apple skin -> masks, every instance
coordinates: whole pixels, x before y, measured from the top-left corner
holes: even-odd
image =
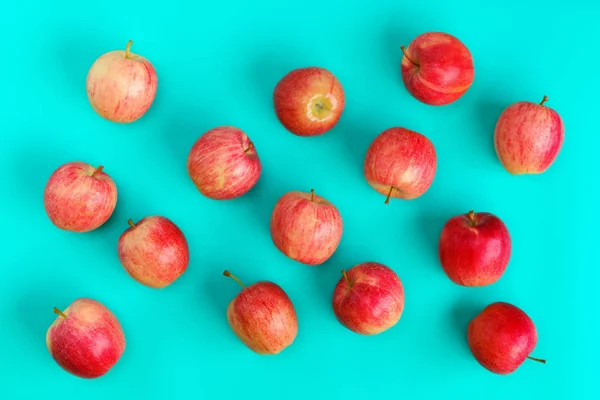
[[[469,50],[460,40],[449,34],[438,32],[429,32],[420,35],[413,40],[405,50],[402,46],[404,55],[401,62],[401,72],[403,81],[408,92],[418,100],[426,104],[438,106],[450,104],[460,98],[470,87],[474,79],[474,68],[472,56]]]
[[[315,136],[323,134],[333,128],[338,123],[345,106],[345,97],[342,85],[336,77],[326,69],[318,67],[298,68],[290,72],[279,81],[274,90],[273,100],[276,115],[282,125],[290,132],[299,136]]]
[[[564,139],[564,125],[559,113],[544,105],[547,100],[546,95],[540,104],[529,102],[518,102],[511,105],[502,112],[497,122],[494,133],[494,144],[497,155],[504,168],[513,175],[530,174],[539,174],[545,172],[555,161],[562,147]]]
[[[511,256],[512,244],[509,232],[505,224],[495,215],[485,212],[475,213],[471,211],[468,213],[453,217],[444,225],[440,238],[438,249],[440,261],[444,271],[454,283],[464,286],[484,286],[492,284],[499,280],[506,269]]]
[[[378,334],[394,326],[400,320],[404,307],[404,289],[401,281],[395,272],[385,265],[374,262],[366,262],[351,268],[348,272],[342,271],[343,276],[336,285],[333,296],[333,309],[337,319],[344,326],[354,332],[364,335],[373,335]]]
[[[117,198],[117,188],[112,179],[104,172],[102,166],[95,168],[88,164],[81,162],[71,162],[62,165],[51,175],[46,185],[44,193],[44,206],[47,214],[53,224],[63,230],[78,232],[88,232],[101,226],[110,218],[116,206]]]
[[[545,364],[545,360],[536,359],[528,356],[536,346],[538,337],[535,325],[526,313],[514,305],[502,302],[496,302],[487,306],[469,323],[467,336],[469,346],[474,357],[483,367],[494,373],[504,375],[512,373],[528,358]]]
[[[227,200],[239,197],[248,192],[258,182],[262,169],[260,160],[254,145],[243,131],[235,127],[217,127],[203,134],[193,146],[188,156],[187,165],[188,174],[198,189],[204,196],[216,200]]]
[[[277,202],[272,213],[270,227],[271,235],[274,245],[286,256],[306,265],[318,265],[323,263],[331,257],[339,245],[343,230],[343,221],[338,209],[331,203],[324,198],[314,194],[314,189],[309,193],[294,191],[286,193]]]
[[[93,64],[88,73],[86,85],[89,102],[94,110],[102,117],[110,121],[121,123],[132,123],[144,115],[153,103],[156,93],[158,81],[156,72],[152,64],[146,59],[129,51],[132,42],[130,40],[125,51],[111,51],[98,58]]]
[[[81,378],[97,378],[107,373],[117,362],[124,352],[126,343],[124,334],[119,322],[109,309],[97,301],[85,298],[76,300],[56,318],[47,331],[46,340],[47,347],[54,360],[66,371]],[[61,313],[56,308],[55,313]]]
[[[364,174],[367,181],[376,191],[386,196],[386,205],[391,197],[408,200],[417,198],[425,193],[433,182],[437,167],[437,158],[434,146],[430,140],[422,134],[404,128],[395,127],[386,130],[377,136],[369,146],[364,163]]]
[[[232,330],[245,345],[253,351],[262,355],[272,355],[277,354],[292,344],[297,335],[298,329],[297,316],[293,305],[289,297],[281,287],[274,283],[266,281],[262,281],[246,287],[236,278],[226,270],[223,275],[234,278],[242,287],[242,291],[229,303],[227,310],[227,319]]]
[[[143,219],[136,224],[129,220],[131,226],[120,237],[118,243],[118,255],[121,263],[130,276],[142,284],[154,288],[162,288],[171,284],[186,271],[189,261],[189,249],[187,241],[182,231],[170,220],[161,216],[151,216]]]

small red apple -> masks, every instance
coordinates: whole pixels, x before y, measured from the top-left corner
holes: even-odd
[[[333,310],[340,323],[352,331],[364,335],[372,335],[380,333],[392,327],[400,320],[404,307],[404,292],[402,282],[394,271],[384,265],[374,262],[366,262],[351,268],[348,272],[342,271],[343,276],[335,287],[333,298]]]
[[[543,363],[547,361],[528,356],[536,346],[538,337],[535,325],[528,315],[516,306],[501,302],[497,302],[489,305],[471,321],[468,327],[468,344],[475,358],[484,367],[495,374],[509,374],[513,372],[527,359]]]
[[[483,286],[492,284],[500,278],[506,269],[510,259],[512,246],[509,231],[503,222],[497,217],[489,213],[477,213],[471,212],[453,217],[444,225],[439,242],[439,256],[441,264],[445,272],[454,283],[464,286]]]
[[[340,242],[343,229],[342,217],[334,205],[322,197],[316,196],[312,188],[310,193],[295,191],[284,194],[277,202],[272,213],[270,226],[271,236],[274,244],[281,252],[290,258],[305,264],[312,265],[322,264],[332,256]]]
[[[118,256],[125,270],[137,281],[147,286],[155,288],[161,288],[171,284],[184,273],[188,266],[189,260],[189,250],[187,241],[182,231],[170,220],[161,216],[151,216],[143,219],[136,224],[130,219],[128,222],[130,226],[121,236],[118,243]]]
[[[226,200],[239,197],[248,192],[257,182],[260,176],[262,168],[261,163],[254,145],[243,131],[234,127],[217,127],[203,134],[192,147],[187,160],[187,170],[192,180],[200,192],[206,197],[217,200]]]
[[[124,334],[119,322],[109,309],[95,300],[83,298],[76,300],[62,312],[54,307],[54,312],[59,315],[49,328],[46,337],[46,344],[53,359],[66,371],[81,378],[96,378],[105,374],[115,365],[122,355],[126,344]]]
[[[344,92],[341,84],[333,74],[324,68],[314,67],[294,69],[280,80],[276,86],[273,94],[275,112],[282,125],[293,134],[300,136],[315,136],[323,134],[333,128],[341,117],[345,104]]]
[[[494,133],[494,139],[495,149],[499,159],[506,170],[513,175],[528,174],[540,174],[547,170],[556,159],[562,147],[564,139],[564,124],[559,114],[543,104],[549,99],[545,96],[540,104],[529,102],[517,102],[504,109],[497,122]]]
[[[224,271],[223,275],[232,278],[240,284],[243,290],[230,302],[227,311],[227,317],[230,327],[242,342],[253,351],[262,355],[277,354],[293,343],[297,335],[298,329],[298,323],[296,314],[293,304],[281,287],[272,282],[262,281],[247,287],[237,278],[228,271]]]
[[[401,65],[402,77],[406,88],[410,94],[423,103],[431,105],[444,105],[454,102],[463,95],[472,84],[474,77],[474,67],[471,54],[466,46],[455,37],[445,33],[437,32],[429,32],[420,35],[411,42],[407,48],[401,47],[403,54]]]
[[[85,232],[93,230],[104,224],[111,216],[116,206],[117,198],[117,188],[112,179],[104,172],[102,166],[95,168],[83,162],[70,162],[59,167],[50,177],[46,185],[44,195],[44,204],[46,212],[53,224],[59,228],[65,230],[79,232]]]
[[[143,57],[130,52],[130,48],[133,42],[130,40],[127,44],[125,52],[121,50],[108,52],[97,59],[89,70],[87,78],[87,90],[88,98],[92,107],[99,115],[108,120],[120,123],[129,123],[135,121],[144,115],[154,101],[158,83],[156,71],[151,63]]]
[[[435,149],[431,141],[422,134],[403,128],[390,128],[378,135],[371,144],[367,152],[364,165],[364,174],[368,183],[378,192],[387,196],[385,204],[388,204],[391,197],[408,200],[416,198],[425,193],[432,183],[436,172],[437,160]]]

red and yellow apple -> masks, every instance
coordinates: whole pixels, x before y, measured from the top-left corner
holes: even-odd
[[[76,300],[62,312],[55,307],[54,311],[58,316],[48,329],[46,337],[46,342],[49,352],[58,365],[68,372],[78,377],[91,379],[105,375],[117,362],[123,354],[126,345],[124,333],[119,322],[110,310],[100,303],[91,299],[82,298]]]
[[[293,343],[297,335],[298,329],[297,316],[293,304],[282,288],[274,283],[266,281],[261,281],[247,287],[237,278],[228,271],[224,271],[224,275],[233,279],[241,285],[242,290],[229,304],[227,311],[227,317],[230,327],[242,342],[253,351],[262,355],[272,355],[277,354]]]
[[[402,282],[394,271],[382,264],[374,262],[367,262],[355,266],[348,271],[342,271],[343,276],[335,287],[333,298],[333,309],[337,319],[344,326],[356,333],[366,335],[378,334],[394,326],[400,320],[404,307],[404,292]]]
[[[274,244],[281,252],[290,258],[305,264],[312,265],[322,264],[332,256],[340,242],[343,229],[342,217],[334,205],[322,197],[316,195],[311,188],[311,193],[295,191],[284,194],[277,202],[272,213],[270,225],[271,236]]]
[[[187,169],[190,177],[198,189],[204,196],[216,200],[226,200],[239,197],[248,192],[257,182],[260,176],[262,168],[260,160],[254,145],[243,131],[234,127],[217,127],[205,133],[195,142],[188,156]]]
[[[83,162],[71,162],[63,165],[53,172],[46,185],[44,193],[44,205],[46,212],[52,223],[60,229],[77,232],[85,232],[93,230],[104,224],[111,216],[116,206],[117,198],[117,188],[112,179],[104,172],[102,166],[95,168]]]
[[[364,174],[367,181],[376,191],[386,196],[385,204],[389,203],[390,198],[398,198],[407,200],[416,198],[425,193],[432,183],[436,172],[437,164],[437,158],[434,146],[430,140],[422,134],[403,128],[390,128],[378,135],[371,144],[367,152],[364,164]]]
[[[151,216],[143,219],[136,224],[132,220],[128,221],[130,227],[120,237],[118,243],[118,255],[121,263],[130,276],[139,282],[153,288],[162,288],[172,283],[186,271],[189,261],[189,250],[187,241],[182,231],[170,220],[161,216]]]
[[[431,105],[444,105],[452,103],[462,96],[470,87],[474,78],[474,68],[472,56],[469,50],[460,40],[449,34],[438,32],[429,32],[420,35],[413,40],[406,49],[401,45],[403,56],[401,66],[402,77],[406,88],[410,94],[423,103]]]
[[[333,128],[339,120],[345,105],[345,95],[341,84],[333,74],[324,68],[314,67],[294,69],[281,79],[275,87],[273,96],[275,112],[282,125],[293,134],[300,136],[314,136],[323,134]]]
[[[506,170],[513,175],[530,174],[540,174],[547,170],[553,163],[557,157],[562,147],[564,139],[564,124],[559,114],[554,110],[546,106],[547,97],[545,96],[540,104],[529,102],[517,102],[504,109],[497,122],[494,133],[494,141],[495,149],[499,159]]]

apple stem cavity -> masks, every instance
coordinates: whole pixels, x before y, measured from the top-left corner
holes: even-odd
[[[352,288],[352,283],[351,283],[349,278],[348,277],[346,270],[342,270],[341,272],[349,287]]]
[[[101,165],[96,169],[95,169],[93,173],[92,172],[91,177],[95,177],[95,175],[101,172],[102,172],[102,171],[104,167]]]
[[[385,203],[386,205],[389,204],[390,199],[392,194],[392,192],[394,188],[395,187],[391,186],[386,198]]]
[[[131,40],[129,40],[126,46],[125,54],[125,58],[128,59],[130,54],[130,48],[133,43],[133,41]]]
[[[402,46],[400,47],[404,57],[406,57],[409,62],[410,62],[414,65],[418,67],[419,67],[419,64],[415,62],[407,55],[405,46],[404,45],[400,45]]]
[[[136,228],[136,224],[134,223],[132,219],[130,219],[127,221],[128,223],[131,227],[132,228]]]
[[[475,219],[475,214],[473,210],[470,210],[467,215],[467,217],[471,226],[476,226],[477,224],[476,217]]]
[[[239,279],[233,275],[227,270],[226,269],[223,273],[224,276],[229,277],[236,281],[243,289],[245,289],[245,285]]]
[[[54,306],[53,312],[54,310],[54,313],[65,319],[68,317],[62,312],[62,311],[55,307]]]
[[[249,141],[248,146],[244,151],[246,154],[253,149],[254,146],[252,141]]]
[[[537,358],[531,357],[528,356],[527,358],[534,361],[541,363],[546,364],[546,360]]]
[[[310,201],[313,202],[314,202],[314,199],[315,193],[314,189],[311,189],[311,197]]]
[[[540,105],[544,105],[544,103],[548,101],[548,98],[545,94],[541,102],[540,101]]]

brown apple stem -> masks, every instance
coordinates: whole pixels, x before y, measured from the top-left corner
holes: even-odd
[[[241,285],[242,288],[245,289],[245,287],[243,283],[236,277],[233,275],[227,270],[226,269],[223,273],[224,276],[232,278],[234,280]]]
[[[546,360],[537,358],[531,357],[528,356],[527,358],[531,360],[545,364],[546,364]]]
[[[313,202],[314,200],[315,193],[314,189],[311,189],[311,200],[309,201]]]
[[[254,146],[252,141],[249,141],[248,146],[244,151],[246,153],[250,151]]]
[[[386,198],[385,203],[385,204],[389,204],[389,203],[391,196],[392,192],[394,188],[395,187],[391,186]]]
[[[127,221],[128,223],[131,227],[132,228],[136,228],[136,224],[134,223],[132,219],[130,219]]]
[[[104,167],[101,165],[92,173],[91,177],[95,177],[94,176],[102,171]]]
[[[341,272],[348,285],[351,287],[352,285],[347,275],[347,274],[346,270],[342,270]]]
[[[54,306],[53,312],[54,310],[54,313],[65,319],[68,317],[62,312],[62,311],[55,307]]]
[[[404,45],[400,45],[402,46],[400,47],[404,57],[406,57],[408,61],[412,63],[414,65],[418,67],[419,67],[419,64],[415,62],[407,55],[406,50]]]
[[[540,101],[540,105],[544,105],[544,103],[548,101],[548,98],[545,94],[541,102]]]
[[[130,48],[133,43],[133,41],[131,40],[129,40],[126,46],[125,54],[125,58],[129,58],[130,52]]]
[[[475,214],[473,210],[470,210],[467,215],[467,217],[471,225],[472,226],[478,225],[477,224],[477,220],[476,222]]]

